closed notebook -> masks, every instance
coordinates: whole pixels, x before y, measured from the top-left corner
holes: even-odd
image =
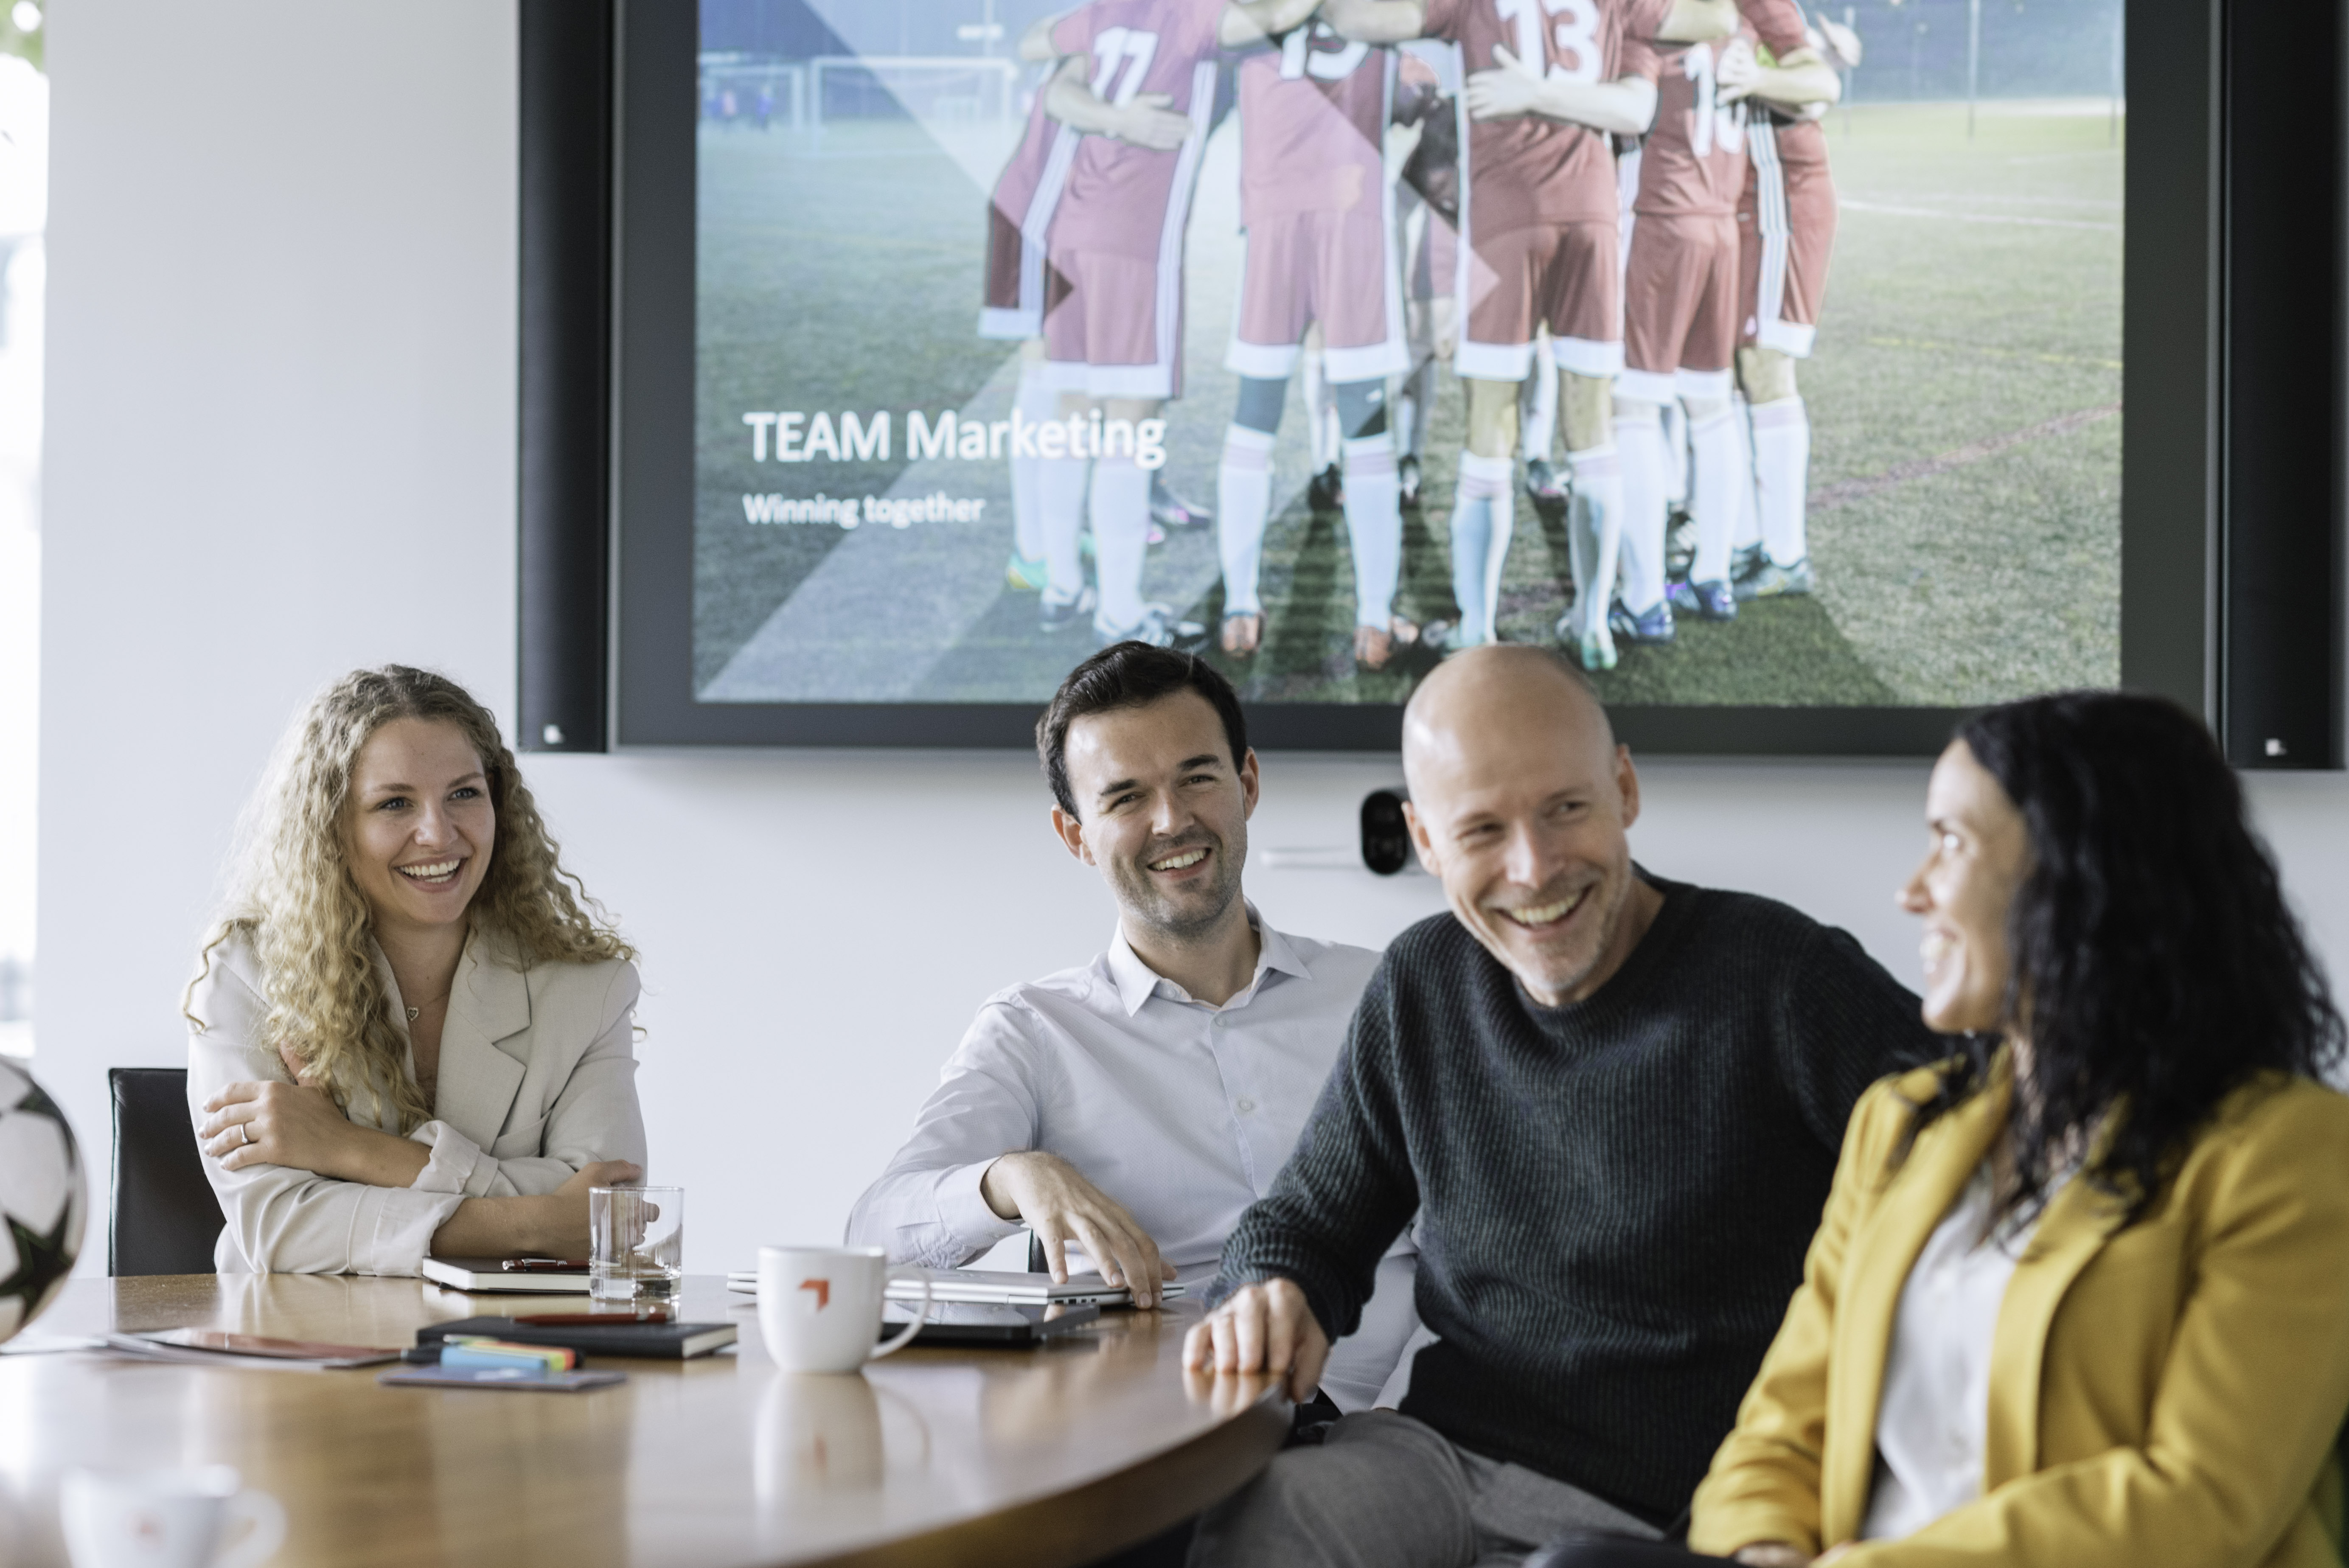
[[[589,1274],[585,1263],[575,1269],[549,1269],[516,1270],[506,1268],[506,1259],[462,1257],[448,1258],[426,1257],[419,1269],[424,1279],[449,1289],[468,1293],[510,1293],[552,1295],[584,1295],[589,1290]]]
[[[482,1336],[518,1344],[568,1347],[586,1357],[606,1356],[683,1359],[709,1354],[738,1340],[738,1331],[734,1324],[627,1320],[592,1324],[533,1324],[525,1317],[482,1316],[427,1326],[417,1330],[418,1346],[430,1345],[451,1336]]]
[[[106,1346],[119,1353],[151,1359],[198,1365],[309,1370],[347,1369],[397,1359],[400,1353],[395,1349],[293,1340],[202,1328],[181,1328],[138,1333],[112,1333],[105,1336]]]

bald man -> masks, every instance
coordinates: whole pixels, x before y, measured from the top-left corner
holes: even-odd
[[[1344,1051],[1289,1161],[1226,1243],[1216,1310],[1185,1346],[1196,1370],[1286,1374],[1293,1398],[1310,1393],[1330,1341],[1351,1331],[1387,1245],[1419,1213],[1417,1306],[1426,1332],[1401,1408],[1346,1416],[1318,1448],[1291,1449],[1202,1523],[1192,1563],[1444,1568],[1512,1563],[1565,1530],[1671,1533],[1781,1320],[1828,1191],[1848,1111],[1869,1082],[1930,1052],[1917,999],[1842,934],[1770,900],[1664,881],[1633,863],[1627,834],[1640,811],[1638,773],[1580,674],[1544,649],[1503,645],[1455,655],[1423,683],[1405,717],[1410,825],[1423,862],[1442,880],[1450,910],[1396,939],[1364,992]]]

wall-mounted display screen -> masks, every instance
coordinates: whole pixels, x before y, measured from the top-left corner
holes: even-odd
[[[1820,8],[1752,0],[1110,0],[1050,12],[1029,0],[702,0],[693,148],[689,703],[707,711],[855,704],[1034,707],[1095,646],[1131,634],[1201,650],[1259,707],[1393,706],[1450,650],[1490,639],[1559,645],[1621,709],[1946,709],[2119,678],[2124,29],[2119,0],[1906,0]]]

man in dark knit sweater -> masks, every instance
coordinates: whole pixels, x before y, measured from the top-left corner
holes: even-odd
[[[1769,900],[1663,881],[1633,866],[1626,833],[1639,813],[1638,777],[1581,675],[1541,649],[1475,649],[1449,659],[1422,685],[1406,715],[1404,758],[1415,842],[1452,907],[1397,938],[1362,995],[1345,1049],[1288,1165],[1226,1243],[1215,1311],[1185,1347],[1195,1369],[1286,1374],[1293,1398],[1310,1392],[1330,1341],[1352,1330],[1381,1253],[1418,1213],[1418,1315],[1435,1340],[1417,1354],[1402,1408],[1347,1416],[1318,1448],[1294,1448],[1203,1522],[1193,1564],[1315,1563],[1432,1568],[1513,1562],[1561,1530],[1599,1527],[1657,1535],[1675,1526],[1779,1325],[1826,1196],[1848,1112],[1868,1084],[1932,1052],[1917,999],[1843,934]]]

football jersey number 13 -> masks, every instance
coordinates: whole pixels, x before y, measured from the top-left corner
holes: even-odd
[[[1559,53],[1572,59],[1572,65],[1549,64],[1546,73],[1548,79],[1589,84],[1599,82],[1602,66],[1597,35],[1599,22],[1597,0],[1495,0],[1496,13],[1503,21],[1514,24],[1516,40],[1515,53],[1526,69],[1538,69],[1547,54],[1543,34],[1544,14],[1557,18],[1551,31]]]

